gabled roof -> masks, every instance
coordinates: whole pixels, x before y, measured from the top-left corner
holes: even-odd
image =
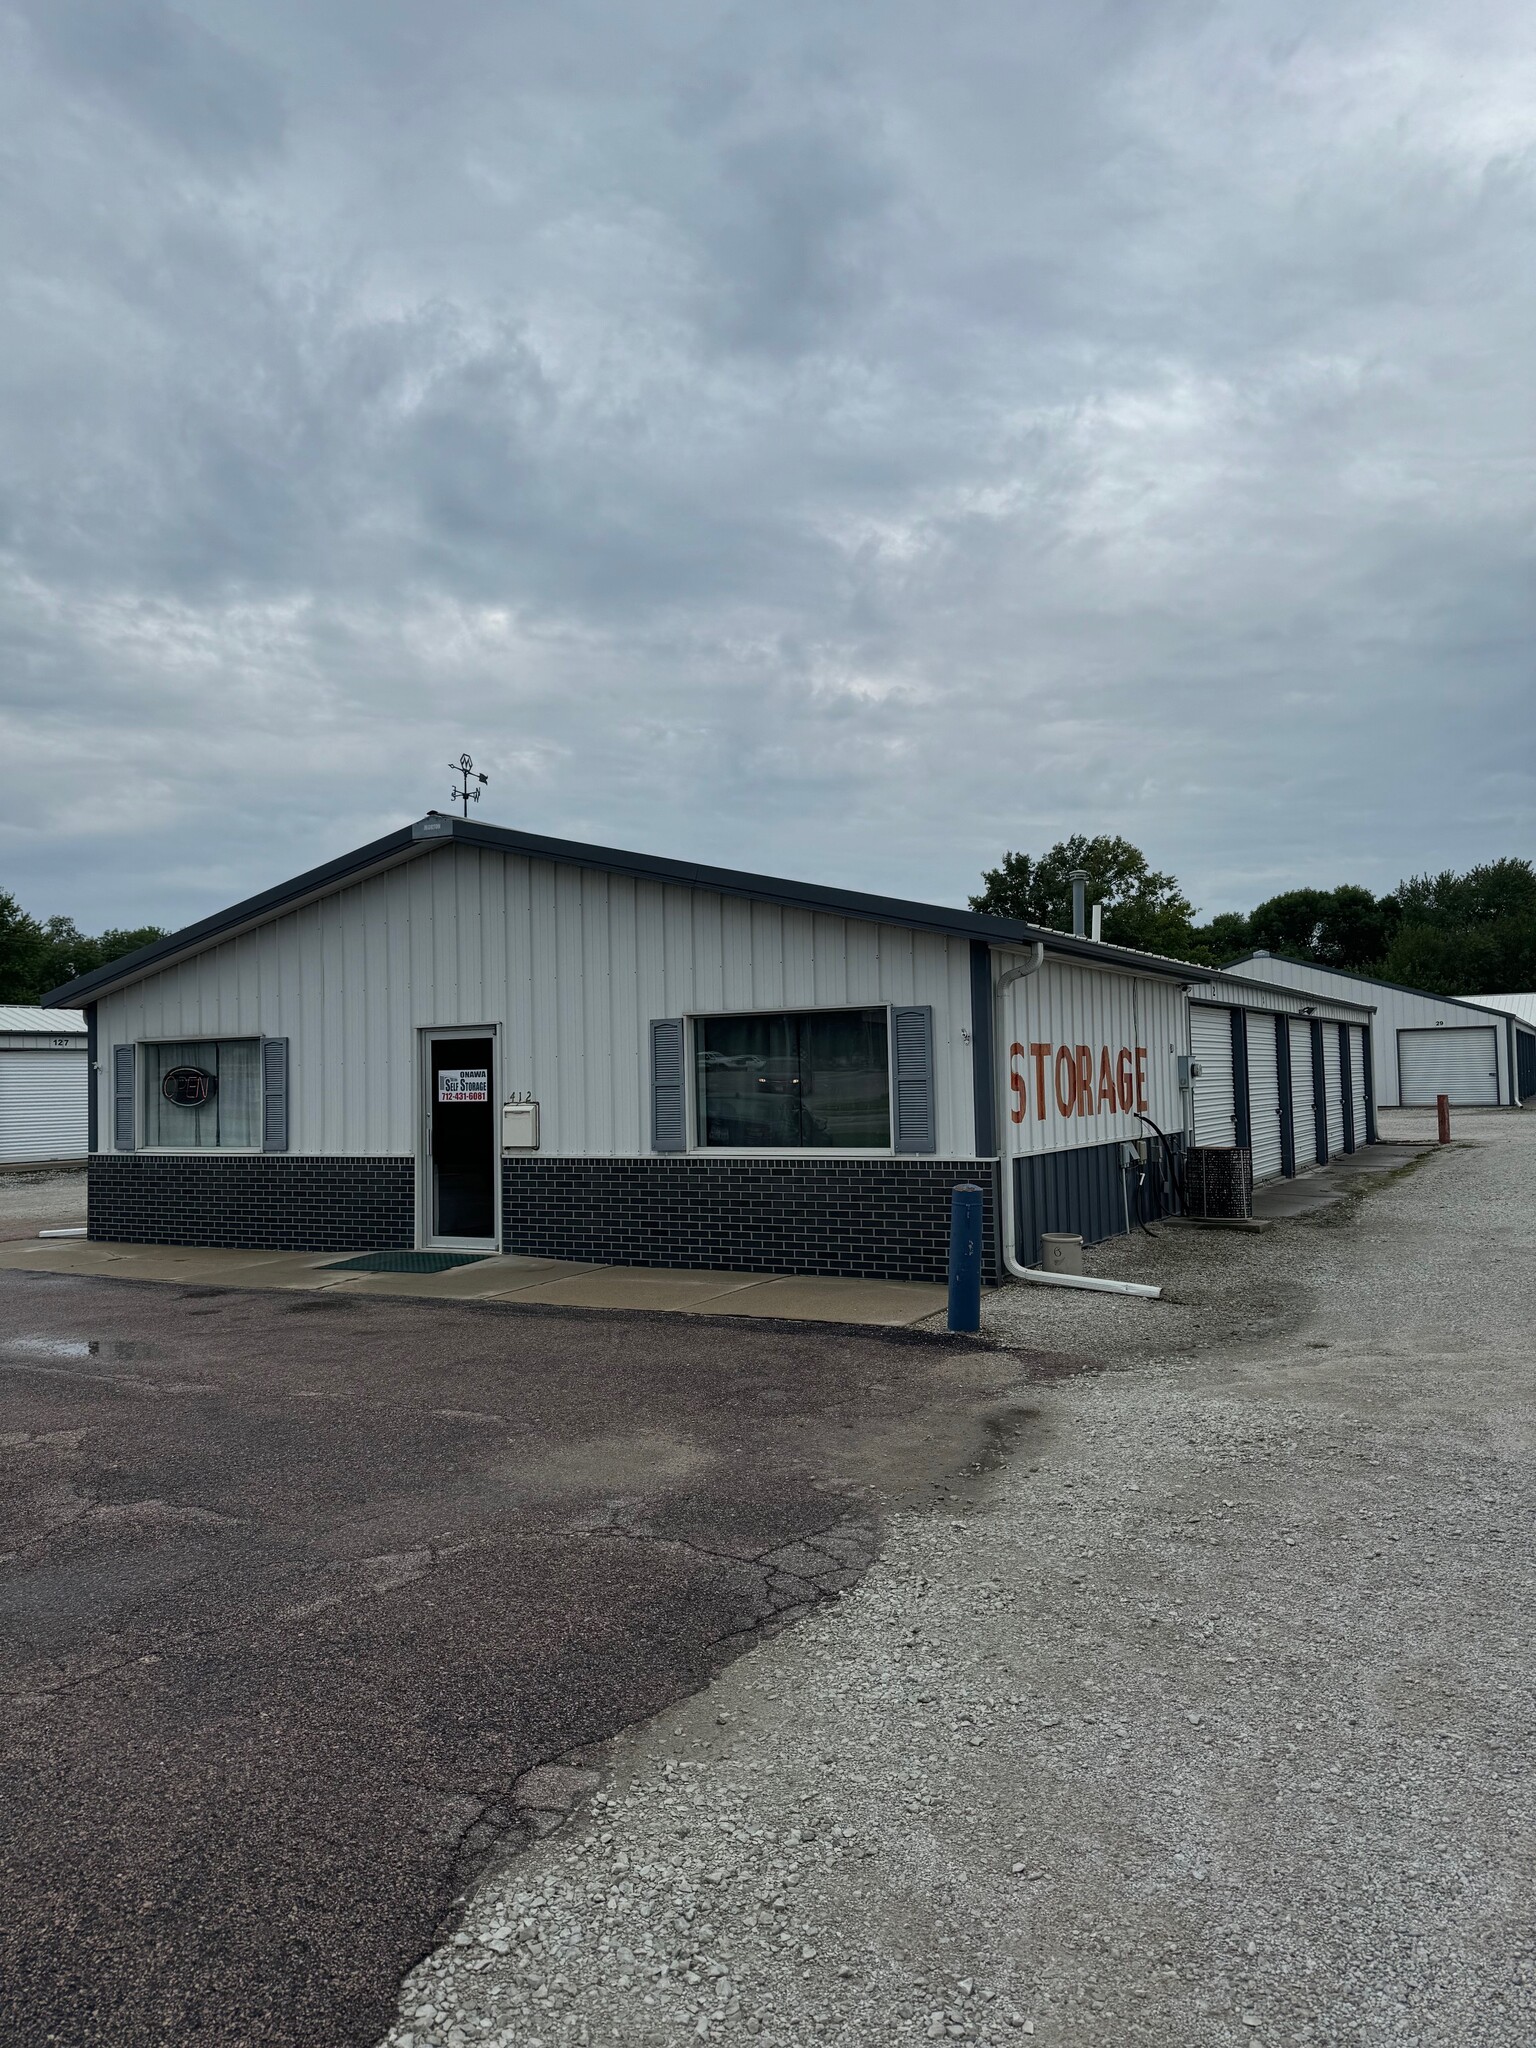
[[[1318,962],[1298,960],[1282,954],[1273,954],[1266,949],[1256,949],[1224,966],[1222,972],[1236,972],[1252,965],[1255,961],[1273,958],[1285,965],[1302,969],[1307,972],[1352,981],[1409,995],[1429,1001],[1476,1009],[1504,1017],[1512,1013],[1494,1007],[1492,1000],[1449,996],[1393,982],[1355,970],[1337,969]]]
[[[71,1033],[85,1034],[87,1029],[86,1019],[78,1012],[64,1012],[27,1005],[0,1004],[0,1033],[28,1035],[47,1034],[55,1036]]]
[[[146,946],[51,992],[44,1000],[50,1006],[84,1004],[299,906],[403,861],[426,856],[453,843],[679,886],[699,888],[767,903],[976,940],[998,947],[1028,947],[1039,941],[1048,951],[1090,963],[1180,981],[1205,978],[1211,969],[948,906],[937,906],[551,838],[432,812],[420,820]]]

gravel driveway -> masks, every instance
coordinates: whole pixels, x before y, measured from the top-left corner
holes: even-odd
[[[1536,2035],[1532,1762],[1532,1232],[1536,1117],[1458,1117],[1459,1144],[1333,1211],[1255,1237],[1171,1231],[1097,1256],[1169,1283],[1164,1304],[1009,1294],[990,1309],[995,1331],[1083,1354],[1084,1372],[1035,1389],[1023,1440],[962,1506],[897,1516],[881,1560],[842,1602],[734,1664],[704,1694],[609,1746],[605,1787],[565,1830],[493,1872],[471,1896],[451,1941],[407,1980],[391,2048],[493,2041],[522,2048],[571,2043],[1017,2041],[1123,2044],[1528,2044]]]

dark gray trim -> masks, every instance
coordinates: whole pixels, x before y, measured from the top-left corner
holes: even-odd
[[[93,1002],[84,1007],[87,1031],[88,1108],[88,1153],[94,1154],[99,1148],[99,1109],[98,1036],[97,1007]]]
[[[1367,1028],[1362,1031],[1363,1067],[1365,1087],[1366,1119],[1366,1135],[1368,1144],[1379,1142],[1376,1115],[1376,1100],[1374,1076],[1374,1051],[1372,1030]]]
[[[237,928],[272,917],[298,900],[318,894],[406,856],[456,843],[641,879],[705,889],[752,900],[1010,946],[1029,946],[1040,940],[1054,953],[1162,978],[1198,983],[1211,971],[1192,964],[1072,937],[1011,920],[977,913],[556,839],[433,813],[370,844],[216,914],[54,990],[42,1000],[45,1007],[74,1007],[84,997],[137,979]]]
[[[1251,1110],[1249,1082],[1246,1014],[1242,1008],[1235,1006],[1229,1011],[1232,1042],[1232,1062],[1236,1140],[1237,1147],[1251,1149]]]
[[[1515,1100],[1520,1103],[1536,1098],[1536,1033],[1528,1027],[1517,1025],[1515,1029],[1515,1056],[1513,1068],[1516,1077]]]
[[[984,941],[970,941],[971,1045],[976,1153],[985,1157],[999,1150],[996,1115],[996,1092],[994,1028],[995,1004],[991,949]]]
[[[667,1154],[686,1152],[688,1142],[687,1109],[686,1035],[683,1019],[661,1019],[650,1022],[651,1131],[653,1152]]]
[[[932,1154],[937,1150],[935,1088],[933,1010],[931,1005],[894,1006],[891,1012],[891,1072],[892,1076],[891,1131],[893,1152],[904,1155]]]
[[[1292,1063],[1289,1026],[1290,1018],[1276,1014],[1274,1021],[1275,1029],[1281,1129],[1282,1172],[1285,1177],[1295,1177],[1296,1165]]]
[[[133,1043],[114,1044],[112,1058],[113,1123],[113,1149],[118,1152],[133,1152],[136,1148],[137,1070],[136,1047]]]
[[[1327,1163],[1331,1157],[1328,1135],[1326,1090],[1327,1080],[1323,1049],[1323,1023],[1315,1018],[1310,1021],[1313,1079],[1313,1112],[1318,1164]]]
[[[1350,1027],[1342,1023],[1337,1026],[1339,1037],[1341,1081],[1345,1154],[1352,1154],[1357,1148],[1354,1113],[1352,1077],[1353,1059],[1349,1036]]]
[[[264,1153],[285,1153],[289,1146],[289,1040],[285,1037],[263,1039],[261,1047],[262,1118],[262,1149]]]

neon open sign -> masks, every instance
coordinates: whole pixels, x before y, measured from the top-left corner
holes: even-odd
[[[194,1066],[179,1066],[169,1070],[162,1079],[161,1092],[166,1101],[178,1107],[199,1108],[209,1102],[217,1093],[217,1076],[207,1070]]]

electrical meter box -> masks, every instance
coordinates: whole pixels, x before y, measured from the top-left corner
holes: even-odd
[[[539,1103],[528,1100],[512,1100],[504,1103],[501,1110],[502,1128],[502,1150],[507,1151],[536,1151],[539,1147]]]
[[[1199,1061],[1188,1055],[1178,1055],[1177,1072],[1178,1086],[1181,1091],[1188,1091],[1202,1070]]]

